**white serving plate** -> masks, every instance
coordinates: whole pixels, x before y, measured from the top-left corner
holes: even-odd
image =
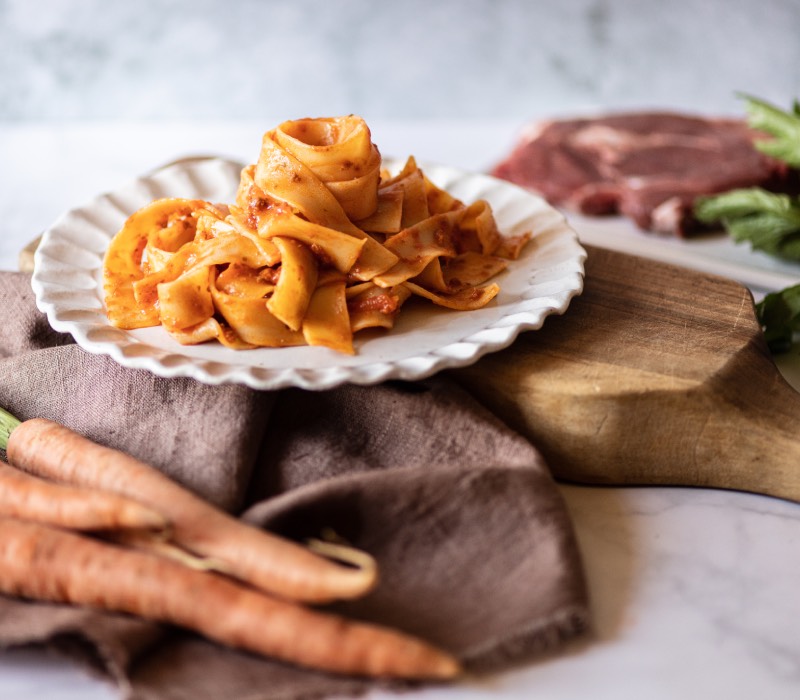
[[[389,379],[417,380],[444,369],[468,365],[487,353],[507,347],[522,331],[539,329],[548,315],[564,313],[573,297],[582,292],[585,252],[563,215],[537,196],[504,181],[443,166],[421,164],[422,169],[433,182],[467,203],[483,198],[491,202],[500,230],[510,236],[530,229],[534,236],[519,259],[496,278],[502,290],[486,308],[468,312],[451,311],[425,303],[407,303],[391,331],[356,334],[354,357],[321,347],[267,348],[235,351],[213,342],[190,346],[179,345],[160,327],[126,331],[112,327],[106,318],[102,286],[102,262],[108,243],[130,214],[157,197],[184,197],[231,203],[238,185],[241,163],[220,159],[208,159],[172,165],[99,197],[61,216],[44,235],[36,253],[32,283],[38,306],[55,330],[70,333],[85,351],[108,355],[125,367],[148,370],[162,377],[191,377],[208,384],[233,382],[259,389],[275,389],[292,386],[321,391],[344,383],[373,384]],[[389,170],[400,163],[387,161]]]

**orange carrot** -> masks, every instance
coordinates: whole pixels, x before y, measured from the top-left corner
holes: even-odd
[[[0,514],[7,516],[31,520],[76,530],[112,530],[123,529],[164,531],[168,524],[166,518],[151,508],[128,498],[117,494],[49,482],[27,474],[0,461]]]
[[[423,679],[447,679],[459,674],[459,665],[451,656],[418,639],[393,630],[316,611],[269,596],[212,573],[196,571],[161,557],[120,548],[70,532],[35,523],[0,517],[0,592],[26,598],[98,607],[188,628],[221,643],[289,662],[330,672],[371,676]]]
[[[52,421],[36,418],[21,423],[11,430],[7,443],[8,462],[26,471],[56,481],[120,494],[144,503],[167,516],[171,523],[173,541],[194,554],[224,562],[226,572],[263,590],[293,600],[317,603],[362,596],[376,584],[377,572],[374,563],[355,568],[342,566],[315,554],[300,545],[242,522],[218,509],[176,483],[159,471],[119,451],[99,445]]]

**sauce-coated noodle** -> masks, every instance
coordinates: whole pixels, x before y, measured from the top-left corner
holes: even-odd
[[[244,167],[234,203],[217,203],[185,199],[158,199],[133,214],[112,240],[104,260],[105,301],[109,320],[115,326],[126,329],[160,325],[182,345],[216,340],[232,349],[315,345],[353,354],[353,334],[366,328],[391,329],[404,303],[413,295],[449,309],[468,311],[487,305],[500,289],[488,281],[519,255],[530,234],[505,239],[499,232],[490,206],[484,199],[465,204],[430,182],[411,157],[394,177],[381,170],[381,156],[363,119],[352,116],[288,121],[265,134],[257,163]]]

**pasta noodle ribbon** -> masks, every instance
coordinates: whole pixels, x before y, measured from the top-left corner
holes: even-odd
[[[469,287],[475,287],[494,277],[508,267],[508,261],[499,257],[484,255],[469,251],[448,260],[442,272],[442,278],[445,290],[454,291]],[[435,288],[442,292],[441,287]]]
[[[403,189],[388,189],[378,191],[377,200],[377,206],[373,214],[357,222],[360,228],[367,232],[387,234],[396,233],[401,230],[403,205]]]
[[[264,197],[291,207],[297,215],[313,223],[366,240],[362,257],[353,273],[359,280],[366,280],[389,269],[398,260],[391,252],[378,246],[376,242],[350,220],[336,197],[324,183],[316,177],[311,169],[289,152],[281,148],[275,138],[274,132],[267,132],[262,141],[261,155],[253,173],[253,184],[263,193]],[[273,225],[275,218],[268,217],[266,227]],[[377,191],[373,211],[377,206]]]
[[[265,196],[286,204],[309,221],[361,238],[365,235],[347,216],[339,202],[323,182],[314,175],[313,171],[290,153],[281,148],[275,140],[273,132],[267,132],[262,141],[261,154],[255,168],[253,177],[254,183]]]
[[[403,285],[385,289],[367,282],[358,293],[348,297],[347,301],[351,327],[353,333],[368,328],[379,328],[388,329],[392,328],[403,304],[411,294],[410,290]]]
[[[160,319],[166,330],[178,330],[199,324],[213,316],[214,308],[209,281],[211,267],[199,267],[180,275],[175,281],[158,284],[157,289]]]
[[[489,203],[484,200],[478,200],[467,207],[461,225],[463,235],[459,246],[460,252],[472,251],[487,255],[494,253],[502,240],[499,232]]]
[[[200,267],[236,263],[257,267],[265,266],[268,262],[268,258],[262,254],[249,238],[233,233],[227,232],[215,237],[206,239],[198,237],[192,242],[184,246],[170,258],[161,269],[132,283],[135,298],[140,303],[145,304],[154,299],[159,285],[176,279],[184,272]]]
[[[380,192],[386,195],[399,192],[402,196],[402,207],[400,215],[400,229],[407,228],[422,221],[430,216],[431,212],[428,200],[428,193],[424,176],[417,166],[416,161],[413,157],[409,157],[403,169],[393,178],[389,178],[382,186]],[[462,208],[463,204],[459,203],[457,208]]]
[[[214,284],[211,289],[215,306],[226,325],[219,323],[218,338],[222,343],[232,347],[284,347],[304,344],[302,334],[289,328],[269,311],[263,297],[244,294],[228,293]]]
[[[344,277],[334,276],[328,276],[319,284],[312,297],[303,326],[303,332],[306,342],[310,345],[324,346],[348,354],[353,354],[353,342],[345,290],[346,281]]]
[[[387,239],[384,245],[399,257],[399,261],[389,271],[375,278],[377,284],[384,287],[393,286],[421,273],[430,262],[440,256],[454,256],[456,252],[453,237],[453,229],[462,212],[455,211],[450,213],[431,216]]]
[[[277,127],[274,132],[275,141],[312,171],[336,198],[349,219],[354,220],[362,219],[373,214],[377,206],[377,189],[380,178],[381,156],[371,137],[370,131],[363,119],[351,115],[344,117],[287,121]]]
[[[435,304],[451,309],[463,311],[474,310],[481,308],[494,298],[499,291],[499,287],[496,283],[483,287],[467,288],[451,294],[439,294],[407,281],[405,285],[409,291],[430,300]]]
[[[355,350],[353,335],[368,329],[390,330],[412,296],[451,310],[470,311],[486,306],[499,292],[499,285],[489,282],[519,256],[531,234],[503,237],[487,201],[464,203],[429,180],[411,156],[394,176],[382,170],[381,155],[363,118],[353,116],[287,121],[264,134],[257,161],[242,168],[234,203],[214,203],[196,199],[160,198],[135,212],[112,239],[104,260],[105,305],[111,325],[127,329],[160,325],[180,344],[216,342],[235,350],[263,347],[320,346],[351,355]]]
[[[112,240],[106,253],[104,261],[104,284],[107,315],[113,326],[130,329],[158,325],[158,312],[153,306],[137,304],[134,294],[134,283],[143,278],[151,265],[144,256],[152,237],[154,247],[162,250],[161,246],[170,247],[169,241],[175,242],[178,238],[190,240],[196,232],[196,219],[193,214],[205,206],[205,202],[198,200],[174,199],[160,199],[132,214]],[[163,267],[168,257],[168,249],[155,263]],[[171,229],[173,234],[165,233]]]
[[[317,282],[318,274],[316,259],[309,248],[289,238],[276,237],[274,241],[280,251],[282,263],[279,277],[273,293],[266,304],[268,310],[277,318],[292,330],[296,331],[300,329]]]
[[[277,217],[273,225],[262,236],[269,238],[278,237],[295,239],[314,249],[317,254],[341,272],[346,273],[353,267],[361,254],[367,239],[358,239],[333,229],[318,225],[296,216]]]

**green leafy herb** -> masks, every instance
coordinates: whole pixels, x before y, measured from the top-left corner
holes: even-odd
[[[719,195],[698,198],[694,207],[694,215],[700,222],[711,225],[719,222],[736,242],[749,242],[753,248],[784,259],[800,260],[800,197],[772,193],[760,188],[736,189]],[[795,101],[791,111],[783,110],[755,97],[745,96],[749,126],[771,136],[756,141],[756,148],[784,162],[791,167],[800,167],[800,103]]]
[[[748,125],[754,129],[764,132],[774,138],[759,139],[756,143],[756,147],[761,151],[782,161],[791,167],[800,168],[800,103],[795,99],[791,111],[785,111],[765,101],[745,95],[745,108],[748,114]]]
[[[789,351],[792,346],[794,332],[800,332],[800,284],[767,295],[756,306],[757,317],[764,331],[765,338],[772,352],[781,353]]]
[[[708,224],[720,222],[736,242],[749,242],[753,249],[761,250],[773,256],[800,261],[800,198],[782,194],[772,193],[760,188],[736,189],[719,195],[698,198],[694,208],[694,214],[699,221]]]
[[[800,197],[773,193],[760,188],[734,190],[714,196],[697,198],[693,212],[699,221],[708,224],[720,223],[736,242],[749,242],[753,249],[760,250],[779,258],[800,261]],[[744,94],[748,118],[748,126],[767,135],[755,142],[756,148],[794,168],[800,168],[800,102],[795,100],[791,110],[785,111],[765,101]],[[767,295],[755,308],[770,349],[777,354],[791,349],[795,333],[800,332],[800,284]]]

